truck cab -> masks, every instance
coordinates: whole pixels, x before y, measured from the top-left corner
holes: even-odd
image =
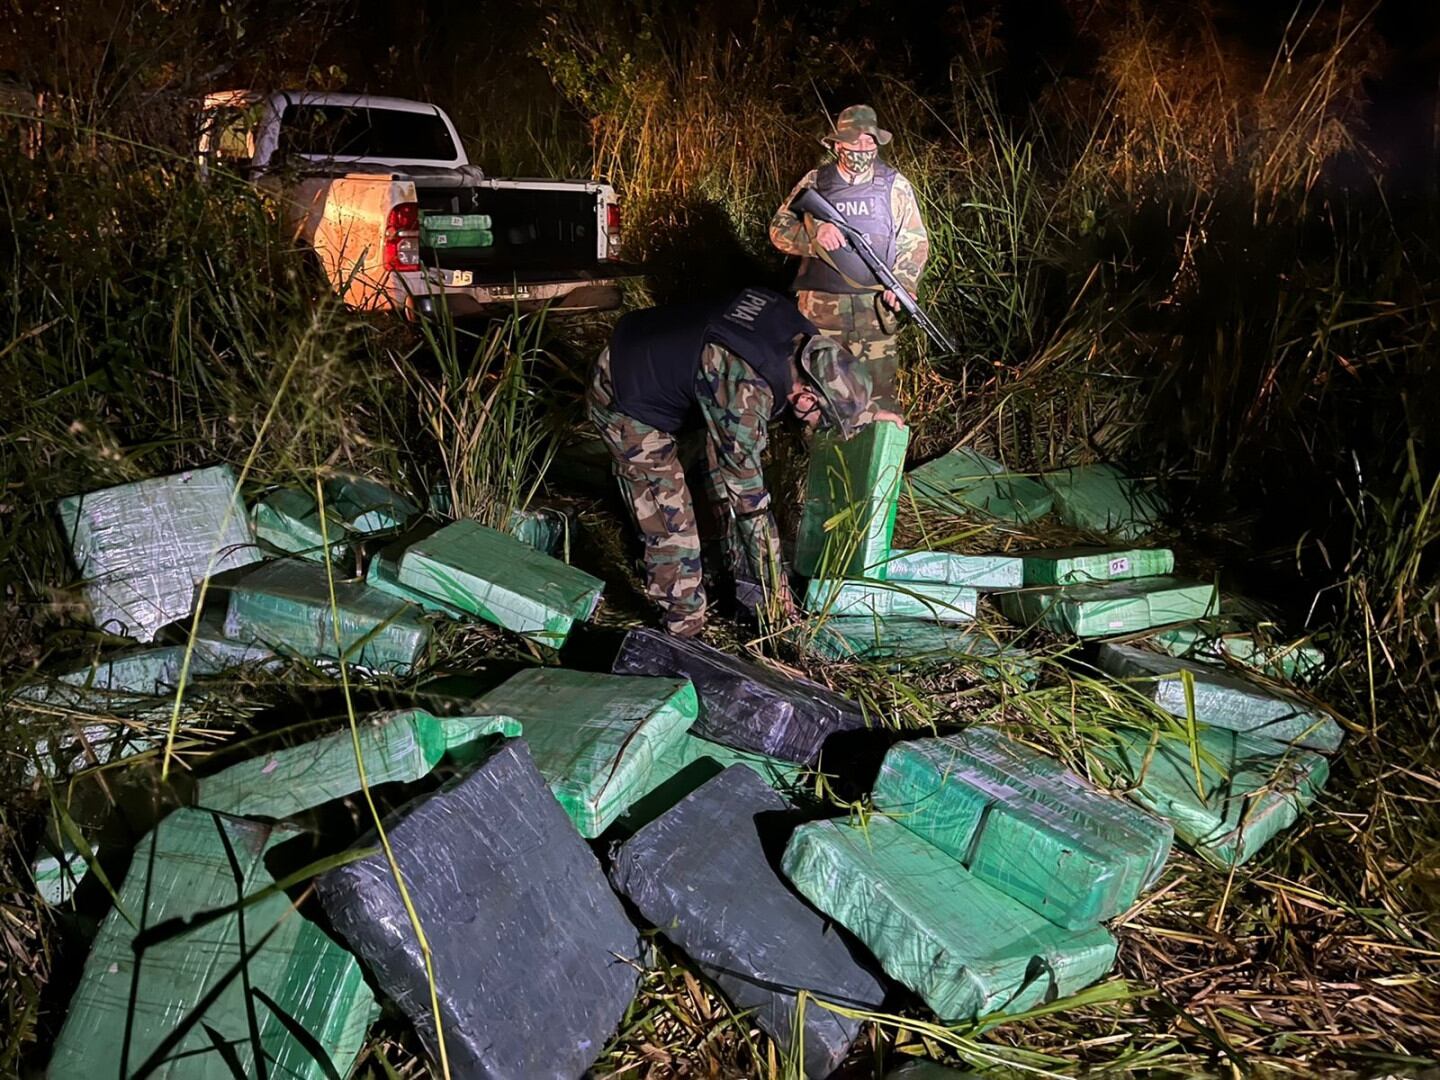
[[[276,197],[297,242],[308,248],[336,292],[353,308],[414,314],[432,312],[441,304],[458,316],[543,307],[561,313],[603,310],[619,306],[621,281],[639,271],[619,258],[620,208],[613,187],[600,181],[492,178],[470,163],[451,119],[434,104],[391,97],[323,92],[238,90],[210,94],[203,100],[199,148],[201,170],[236,173]]]

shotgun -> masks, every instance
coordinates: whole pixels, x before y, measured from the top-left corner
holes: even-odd
[[[853,227],[837,208],[818,192],[807,187],[794,197],[789,205],[792,212],[807,214],[818,221],[828,223],[840,230],[846,241],[881,286],[893,292],[902,310],[918,325],[937,348],[947,355],[956,355],[958,351],[948,336],[921,308],[913,295],[903,286],[890,268],[878,257],[865,234]]]

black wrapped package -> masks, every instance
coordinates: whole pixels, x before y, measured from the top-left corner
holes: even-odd
[[[386,823],[386,831],[431,950],[450,1075],[457,1080],[575,1080],[595,1061],[636,991],[640,941],[589,847],[584,843],[531,760],[523,740],[511,740],[475,768],[399,810]],[[424,960],[400,893],[382,853],[328,872],[317,882],[320,898],[335,928],[368,967],[376,983],[415,1024],[433,1058],[439,1055]]]
[[[736,764],[712,779],[628,840],[617,852],[611,878],[645,918],[694,959],[738,1010],[753,1010],[754,1021],[786,1052],[794,1043],[798,991],[806,989],[821,1000],[854,1008],[877,1009],[885,993],[874,975],[860,962],[839,930],[795,893],[774,867],[792,821],[786,802],[750,768]],[[827,1076],[842,1062],[861,1025],[809,1000],[805,1003],[802,1032],[804,1070],[811,1079]]]
[[[611,670],[620,674],[684,676],[692,680],[700,700],[700,715],[690,734],[731,747],[806,765],[815,765],[825,741],[835,733],[864,728],[867,724],[860,705],[809,680],[786,677],[753,662],[742,660],[696,641],[678,638],[655,629],[641,628],[627,633]]]

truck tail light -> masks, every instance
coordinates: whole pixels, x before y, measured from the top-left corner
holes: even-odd
[[[616,256],[620,247],[621,237],[621,209],[619,203],[611,200],[606,206],[607,253],[612,258]]]
[[[419,250],[419,208],[417,202],[397,203],[388,213],[384,237],[383,268],[387,271],[414,271],[420,269]]]

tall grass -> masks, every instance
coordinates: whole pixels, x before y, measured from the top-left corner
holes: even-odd
[[[512,511],[525,509],[538,488],[556,449],[556,433],[551,427],[536,370],[545,358],[540,344],[544,317],[515,315],[481,335],[460,331],[449,318],[421,324],[421,344],[393,357],[395,368],[419,406],[422,424],[437,450],[451,513],[504,529]],[[416,362],[418,354],[433,357],[439,375],[426,374]]]

